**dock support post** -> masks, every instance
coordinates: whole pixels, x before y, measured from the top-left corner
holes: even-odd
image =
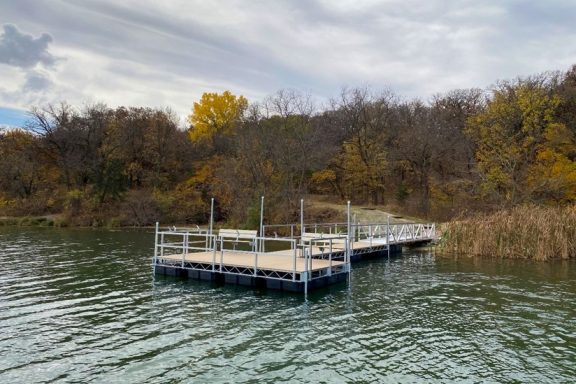
[[[264,196],[261,196],[260,216],[260,226],[259,230],[260,234],[260,245],[259,250],[260,252],[264,252],[264,241],[263,239],[265,236],[263,232],[264,203]]]
[[[304,265],[304,273],[300,275],[302,276],[303,275],[304,277],[305,293],[307,296],[307,289],[309,276],[308,269],[308,252],[306,247],[303,247]]]
[[[373,243],[374,231],[372,223],[371,225],[370,223],[368,229],[370,241],[370,247],[372,247]]]
[[[312,271],[312,260],[313,248],[313,244],[311,240],[310,245],[310,246],[308,254],[308,270],[311,271]]]
[[[333,239],[330,239],[329,246],[329,263],[328,276],[331,276],[332,274],[332,269],[333,265],[332,260],[332,243]]]
[[[296,281],[296,270],[297,266],[296,262],[297,252],[297,241],[293,239],[292,240],[292,245],[291,243],[293,250],[293,275],[292,280],[295,281]]]
[[[386,244],[387,242],[387,247],[388,259],[390,256],[390,233],[389,229],[390,223],[390,215],[387,215],[387,239]]]
[[[214,273],[215,269],[216,257],[216,253],[217,245],[216,238],[210,235],[210,241],[212,245],[212,251],[213,255],[212,260],[212,270]]]
[[[350,223],[351,217],[351,203],[348,199],[347,204],[347,236],[348,238],[346,250],[346,259],[348,264],[350,261],[350,251],[351,245],[350,247],[351,235],[351,221]]]
[[[181,265],[183,269],[185,264],[185,259],[188,247],[188,232],[185,232],[183,235],[183,242],[182,257],[182,261]]]
[[[154,250],[152,267],[153,269],[153,274],[155,274],[155,266],[157,262],[158,252],[158,238],[159,226],[159,222],[156,222],[155,225],[155,239]]]
[[[223,257],[224,253],[223,238],[220,238],[220,261],[219,272],[222,272],[223,264]]]

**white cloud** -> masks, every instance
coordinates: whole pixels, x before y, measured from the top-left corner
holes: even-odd
[[[38,52],[65,59],[52,66],[49,59],[22,60],[47,67],[25,75],[16,75],[0,84],[0,105],[22,108],[41,102],[66,100],[73,104],[101,101],[114,105],[170,106],[181,115],[189,113],[191,104],[204,92],[230,90],[256,101],[281,88],[287,87],[305,90],[320,98],[327,98],[336,94],[342,85],[370,84],[375,88],[390,88],[401,95],[426,99],[432,94],[456,88],[484,87],[498,79],[530,74],[552,69],[566,69],[576,61],[576,34],[570,16],[576,13],[576,3],[558,0],[544,3],[458,0],[440,1],[397,0],[379,1],[183,1],[65,1],[39,2],[21,0],[0,3],[0,24],[14,24],[26,39],[45,43]],[[14,68],[0,63],[2,73],[14,72]],[[29,80],[37,80],[35,89]]]

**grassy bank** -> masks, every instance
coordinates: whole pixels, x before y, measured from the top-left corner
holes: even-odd
[[[443,252],[460,256],[477,256],[497,258],[507,258],[544,260],[576,258],[576,206],[560,207],[540,207],[528,205],[500,211],[492,214],[481,214],[467,219],[453,221],[442,225],[442,237],[439,248]]]

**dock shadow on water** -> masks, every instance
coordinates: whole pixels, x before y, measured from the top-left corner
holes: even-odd
[[[429,250],[413,250],[397,256],[353,264],[349,283],[330,286],[304,295],[169,278],[153,278],[151,269],[152,235],[143,232],[66,229],[28,229],[3,227],[0,232],[0,383],[59,381],[144,383],[149,382],[340,382],[363,381],[392,382],[572,382],[576,376],[576,263],[547,263],[441,258]]]

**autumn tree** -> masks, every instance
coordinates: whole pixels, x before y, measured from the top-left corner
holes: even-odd
[[[547,126],[544,132],[544,138],[542,143],[538,145],[536,157],[534,162],[528,170],[527,185],[531,193],[532,198],[540,202],[557,203],[570,203],[576,201],[576,139],[573,133],[565,125],[558,123],[554,123]]]
[[[312,119],[315,107],[309,95],[289,89],[279,91],[266,99],[263,105],[265,116],[262,123],[268,132],[268,137],[270,160],[274,167],[282,198],[288,201],[290,206],[294,206],[302,195],[307,189],[307,176],[308,172],[318,166],[317,160],[320,153],[322,145],[318,130],[314,126]]]
[[[468,132],[478,143],[476,154],[478,169],[482,177],[482,187],[484,196],[492,197],[496,202],[513,205],[523,201],[531,201],[533,197],[532,192],[539,183],[538,178],[545,177],[545,173],[533,169],[534,162],[543,162],[549,165],[564,160],[551,152],[555,147],[548,143],[554,136],[565,135],[569,132],[556,121],[555,112],[560,104],[560,98],[552,91],[550,79],[545,75],[509,82],[502,82],[494,89],[492,99],[488,102],[486,110],[470,118],[468,122]],[[570,172],[570,167],[562,166],[563,172]],[[557,155],[563,155],[560,151]]]
[[[287,221],[292,211],[297,207],[299,199],[307,192],[309,173],[320,167],[318,158],[322,156],[322,139],[313,121],[315,107],[308,95],[292,90],[281,90],[265,99],[261,104],[254,104],[250,107],[234,140],[234,155],[221,159],[222,166],[217,175],[216,180],[224,180],[225,188],[217,182],[219,192],[227,191],[225,195],[234,197],[234,206],[230,212],[232,217],[239,221],[246,221],[246,212],[254,210],[253,205],[259,201],[259,196],[266,195],[266,203],[273,207],[269,212],[270,216],[276,215],[280,220]]]
[[[422,213],[432,211],[438,217],[449,217],[461,211],[463,206],[468,207],[475,202],[477,178],[475,159],[476,142],[465,133],[466,121],[472,116],[482,111],[484,106],[484,95],[481,89],[464,89],[451,91],[441,95],[435,95],[429,104],[420,107],[420,119],[405,135],[404,140],[400,137],[398,151],[402,153],[411,170],[417,176],[418,182],[414,189],[420,196],[419,208]]]
[[[367,88],[356,88],[354,89],[343,89],[338,99],[332,101],[335,111],[335,122],[346,135],[339,154],[334,160],[332,164],[338,178],[343,185],[342,189],[348,198],[354,197],[376,204],[384,203],[385,191],[385,176],[388,170],[387,157],[387,151],[385,145],[386,138],[390,128],[394,97],[391,93],[386,93],[379,95],[372,94]]]
[[[52,160],[57,166],[60,171],[64,183],[68,190],[74,189],[82,178],[81,174],[85,168],[81,162],[82,156],[80,148],[82,141],[82,131],[77,112],[69,105],[65,103],[57,105],[51,104],[43,108],[35,107],[30,111],[31,118],[28,124],[27,129],[41,137],[44,151]]]
[[[221,94],[215,93],[204,93],[200,101],[193,103],[192,114],[188,116],[188,120],[191,125],[189,132],[190,138],[193,142],[218,146],[221,140],[227,138],[234,136],[240,120],[244,113],[248,105],[247,99],[243,96],[235,96],[230,91],[225,91]]]
[[[418,213],[428,216],[430,208],[430,197],[432,181],[434,174],[434,167],[449,149],[444,141],[448,136],[442,124],[438,124],[430,107],[419,101],[401,103],[398,107],[394,146],[391,156],[396,166],[400,166],[408,180],[412,179],[418,198]]]
[[[0,163],[0,189],[8,197],[13,197],[28,198],[37,190],[43,179],[43,168],[38,152],[38,139],[28,132],[19,129],[15,129],[4,132],[0,131],[0,157],[2,160]]]

